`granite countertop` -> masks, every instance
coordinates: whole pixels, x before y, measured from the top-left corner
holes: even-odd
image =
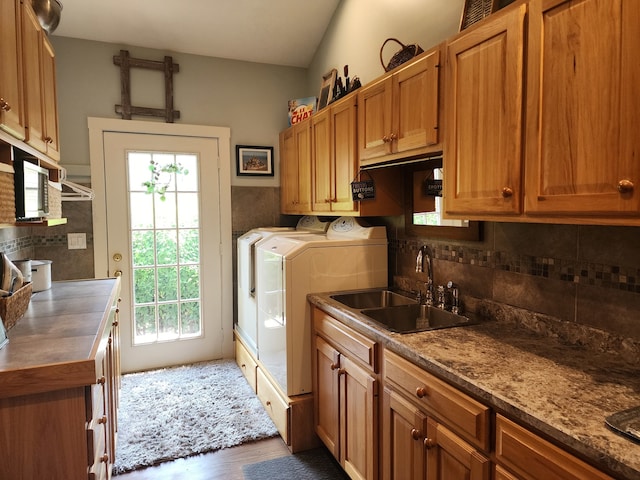
[[[492,319],[480,321],[477,325],[407,334],[389,332],[359,313],[330,298],[331,293],[308,295],[311,303],[351,327],[430,372],[442,378],[502,414],[553,440],[619,478],[640,479],[640,445],[610,430],[604,423],[605,417],[617,412],[640,405],[640,378],[638,366],[627,362],[618,355],[598,352],[583,346],[566,344],[555,338],[546,338],[522,327]]]
[[[9,343],[0,350],[0,398],[41,392],[90,384],[95,381],[95,356],[108,321],[110,309],[119,292],[119,279],[84,280],[53,282],[51,288],[32,295],[29,306],[25,314],[8,333]]]

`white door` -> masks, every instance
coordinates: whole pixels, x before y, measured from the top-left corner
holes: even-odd
[[[208,137],[102,131],[104,166],[104,208],[106,228],[105,256],[108,276],[121,275],[121,355],[123,372],[130,372],[229,356],[232,326],[231,308],[225,308],[225,302],[231,303],[227,290],[232,278],[225,278],[230,257],[223,257],[223,238],[231,237],[230,222],[224,220],[230,210],[230,205],[224,206],[219,157],[221,140],[215,137]],[[145,183],[152,179],[151,165],[160,170],[167,166],[176,171],[161,172],[155,184],[167,190],[162,193],[149,193]]]

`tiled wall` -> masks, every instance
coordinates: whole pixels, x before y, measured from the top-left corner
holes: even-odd
[[[562,320],[603,330],[640,341],[640,229],[632,227],[609,227],[483,222],[483,239],[478,242],[451,242],[422,238],[404,238],[402,230],[390,229],[390,253],[391,273],[396,287],[414,290],[424,281],[424,274],[415,273],[415,259],[418,248],[424,244],[431,246],[434,253],[434,282],[441,285],[451,280],[459,285],[463,300],[468,297],[490,300]]]

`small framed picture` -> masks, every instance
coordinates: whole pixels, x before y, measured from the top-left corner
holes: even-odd
[[[318,105],[317,109],[318,111],[327,106],[331,101],[333,97],[333,92],[334,86],[337,76],[337,69],[332,69],[332,70],[323,75],[322,82],[318,99]]]
[[[261,146],[256,146],[236,145],[237,171],[237,176],[274,176],[273,159],[273,147]]]

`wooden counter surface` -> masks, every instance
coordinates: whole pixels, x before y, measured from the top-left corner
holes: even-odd
[[[117,298],[119,287],[119,279],[89,280],[53,282],[51,289],[33,294],[27,312],[8,333],[9,343],[0,350],[0,399],[93,384],[96,380],[95,358],[109,318],[110,307]]]

